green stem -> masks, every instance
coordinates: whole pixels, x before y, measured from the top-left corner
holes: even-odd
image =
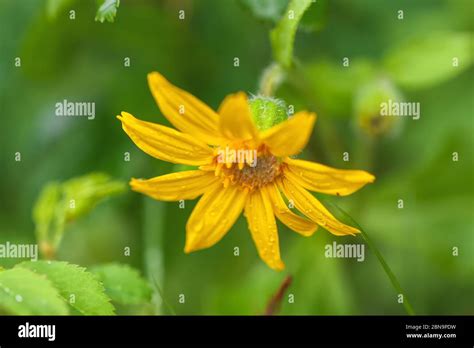
[[[275,94],[275,92],[283,81],[284,81],[286,73],[282,67],[277,63],[273,62],[264,70],[260,79],[259,83],[258,94],[271,97]]]
[[[147,277],[151,284],[156,283],[163,284],[164,280],[164,258],[162,246],[163,246],[165,211],[165,202],[157,202],[148,198],[144,198],[144,263]],[[155,314],[159,314],[162,313],[162,295],[155,293],[153,297],[153,302],[155,306]]]
[[[156,279],[153,279],[153,283],[161,298],[162,302],[166,307],[167,308],[169,313],[171,313],[171,315],[176,315],[176,311],[174,309],[165,298],[164,294]]]
[[[415,313],[397,278],[387,263],[378,249],[363,228],[347,213],[334,203],[329,202],[325,200],[324,203],[333,207],[348,219],[349,223],[350,222],[361,231],[361,235],[369,247],[369,248],[376,256],[386,274],[390,280],[392,285],[398,294],[403,294],[403,305],[407,314],[411,315],[415,315]]]

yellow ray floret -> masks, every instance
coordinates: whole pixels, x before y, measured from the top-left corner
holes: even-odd
[[[278,183],[280,187],[286,196],[294,202],[296,207],[304,214],[319,225],[323,227],[335,235],[341,236],[346,235],[353,235],[360,232],[358,229],[344,224],[338,221],[316,198],[299,185],[293,183],[289,180],[285,178]]]
[[[177,131],[171,128],[152,123],[138,120],[129,113],[123,112],[121,116],[117,116],[122,123],[123,129],[141,150],[154,157],[168,162],[191,165],[201,165],[209,163],[212,159],[213,153],[212,149],[208,147],[206,143],[196,139],[191,136]]]
[[[252,121],[252,117],[248,105],[247,96],[242,92],[233,94],[226,97],[219,108],[220,119],[219,128],[222,135],[226,139],[234,141],[239,140],[244,140],[257,139],[257,130]]]
[[[235,222],[241,213],[247,197],[247,192],[242,190],[235,186],[229,186],[225,189],[219,182],[210,188],[200,199],[191,214],[186,226],[186,238],[185,251],[187,253],[212,246],[221,239]]]
[[[276,185],[272,184],[265,187],[265,189],[273,205],[273,211],[280,221],[291,229],[300,234],[304,236],[310,236],[318,229],[318,225],[310,220],[295,214],[291,210],[288,206],[284,201]]]
[[[252,237],[257,247],[258,252],[263,261],[271,268],[277,270],[282,270],[284,265],[280,258],[279,241],[276,223],[271,202],[265,190],[258,190],[251,193],[248,198],[245,208],[245,214]]]
[[[210,144],[219,144],[221,140],[218,128],[218,115],[207,105],[187,92],[180,89],[173,85],[157,72],[153,72],[148,75],[148,81],[150,89],[160,109],[165,117],[179,130],[185,133],[190,134],[199,139]]]
[[[130,182],[131,187],[134,191],[143,193],[155,199],[165,201],[173,201],[194,199],[206,192],[212,185],[218,181],[218,178],[212,173],[200,170],[196,170],[192,171],[178,172],[160,176],[148,180],[132,179]]]
[[[300,152],[306,145],[309,140],[316,118],[316,114],[307,112],[298,112],[289,119],[261,133],[262,140],[269,148],[273,155],[281,157],[294,155]]]
[[[373,175],[361,170],[344,170],[332,168],[321,164],[308,161],[285,158],[284,162],[289,165],[285,175],[294,182],[299,184],[309,190],[322,193],[343,196],[351,194],[367,184],[374,182],[375,178]]]

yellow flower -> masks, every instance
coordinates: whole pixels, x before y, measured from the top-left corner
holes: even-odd
[[[272,269],[282,270],[284,265],[280,258],[279,241],[275,216],[285,225],[304,236],[311,236],[320,225],[337,236],[357,234],[359,230],[338,221],[308,190],[335,195],[349,195],[375,179],[373,175],[361,170],[341,170],[303,160],[293,159],[289,157],[300,152],[308,142],[316,117],[315,113],[299,112],[288,119],[266,130],[259,130],[254,122],[246,95],[242,92],[226,96],[217,113],[195,97],[173,85],[157,72],[148,74],[148,82],[152,93],[163,114],[178,130],[153,123],[142,121],[125,112],[118,116],[124,130],[138,147],[149,155],[168,162],[196,166],[196,170],[173,173],[146,180],[132,179],[130,183],[133,190],[163,201],[190,200],[202,195],[190,216],[186,226],[185,253],[210,247],[222,239],[243,211],[247,219],[250,232],[262,260]],[[296,214],[286,205],[285,196],[304,216]],[[236,156],[243,153],[257,155],[256,160],[251,156]],[[221,155],[224,148],[227,152],[226,156]]]

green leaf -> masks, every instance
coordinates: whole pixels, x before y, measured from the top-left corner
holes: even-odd
[[[473,56],[470,50],[471,34],[462,32],[444,32],[440,33],[433,33],[426,37],[416,37],[400,44],[389,51],[386,55],[384,61],[384,66],[390,74],[393,80],[403,87],[414,89],[428,87],[442,82],[455,76],[466,69],[472,64]],[[459,66],[452,66],[456,64],[456,58]]]
[[[48,183],[41,192],[33,208],[33,219],[35,223],[35,232],[42,254],[49,258],[53,257],[62,238],[66,223],[76,219],[86,214],[105,198],[123,192],[126,187],[123,182],[111,180],[108,175],[101,173],[92,173],[84,176],[71,179],[63,183]]]
[[[91,272],[97,276],[103,284],[106,292],[112,300],[118,303],[128,305],[150,303],[152,291],[147,281],[141,277],[138,271],[125,264],[118,264],[112,263],[110,264],[101,265],[91,268]]]
[[[313,0],[291,0],[283,16],[275,28],[271,31],[270,36],[273,51],[274,59],[284,67],[287,68],[291,67],[293,56],[293,47],[295,35],[298,27],[299,22],[305,12],[311,4]]]
[[[108,175],[101,173],[94,173],[71,179],[63,183],[64,204],[67,208],[66,213],[66,220],[68,221],[76,219],[84,215],[94,208],[101,200],[107,197],[118,194],[124,191],[126,187],[123,182],[112,181]]]
[[[95,21],[99,21],[102,23],[106,20],[111,23],[113,23],[115,19],[117,12],[117,10],[120,4],[120,0],[105,0],[99,8],[96,14]]]
[[[14,268],[24,269],[28,269],[40,274],[44,274],[59,291],[60,294],[69,305],[83,315],[114,315],[114,308],[110,302],[110,298],[105,293],[105,289],[95,276],[81,267],[61,261],[40,261],[34,262],[30,261],[19,264]]]
[[[39,240],[43,240],[48,238],[49,231],[54,219],[57,205],[61,197],[61,188],[59,184],[55,182],[47,184],[41,192],[34,206],[33,211],[33,219],[35,223],[36,229],[36,238]]]
[[[53,284],[45,277],[26,269],[16,268],[0,272],[0,312],[7,314],[20,315],[68,315],[68,307]]]

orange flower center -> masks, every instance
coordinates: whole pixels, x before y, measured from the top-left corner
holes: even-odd
[[[245,189],[253,190],[258,189],[274,181],[281,175],[281,164],[278,158],[269,153],[265,148],[254,153],[257,155],[255,157],[250,155],[244,158],[238,158],[238,161],[224,162],[216,157],[216,175],[221,175],[225,188],[229,185],[238,185]]]

